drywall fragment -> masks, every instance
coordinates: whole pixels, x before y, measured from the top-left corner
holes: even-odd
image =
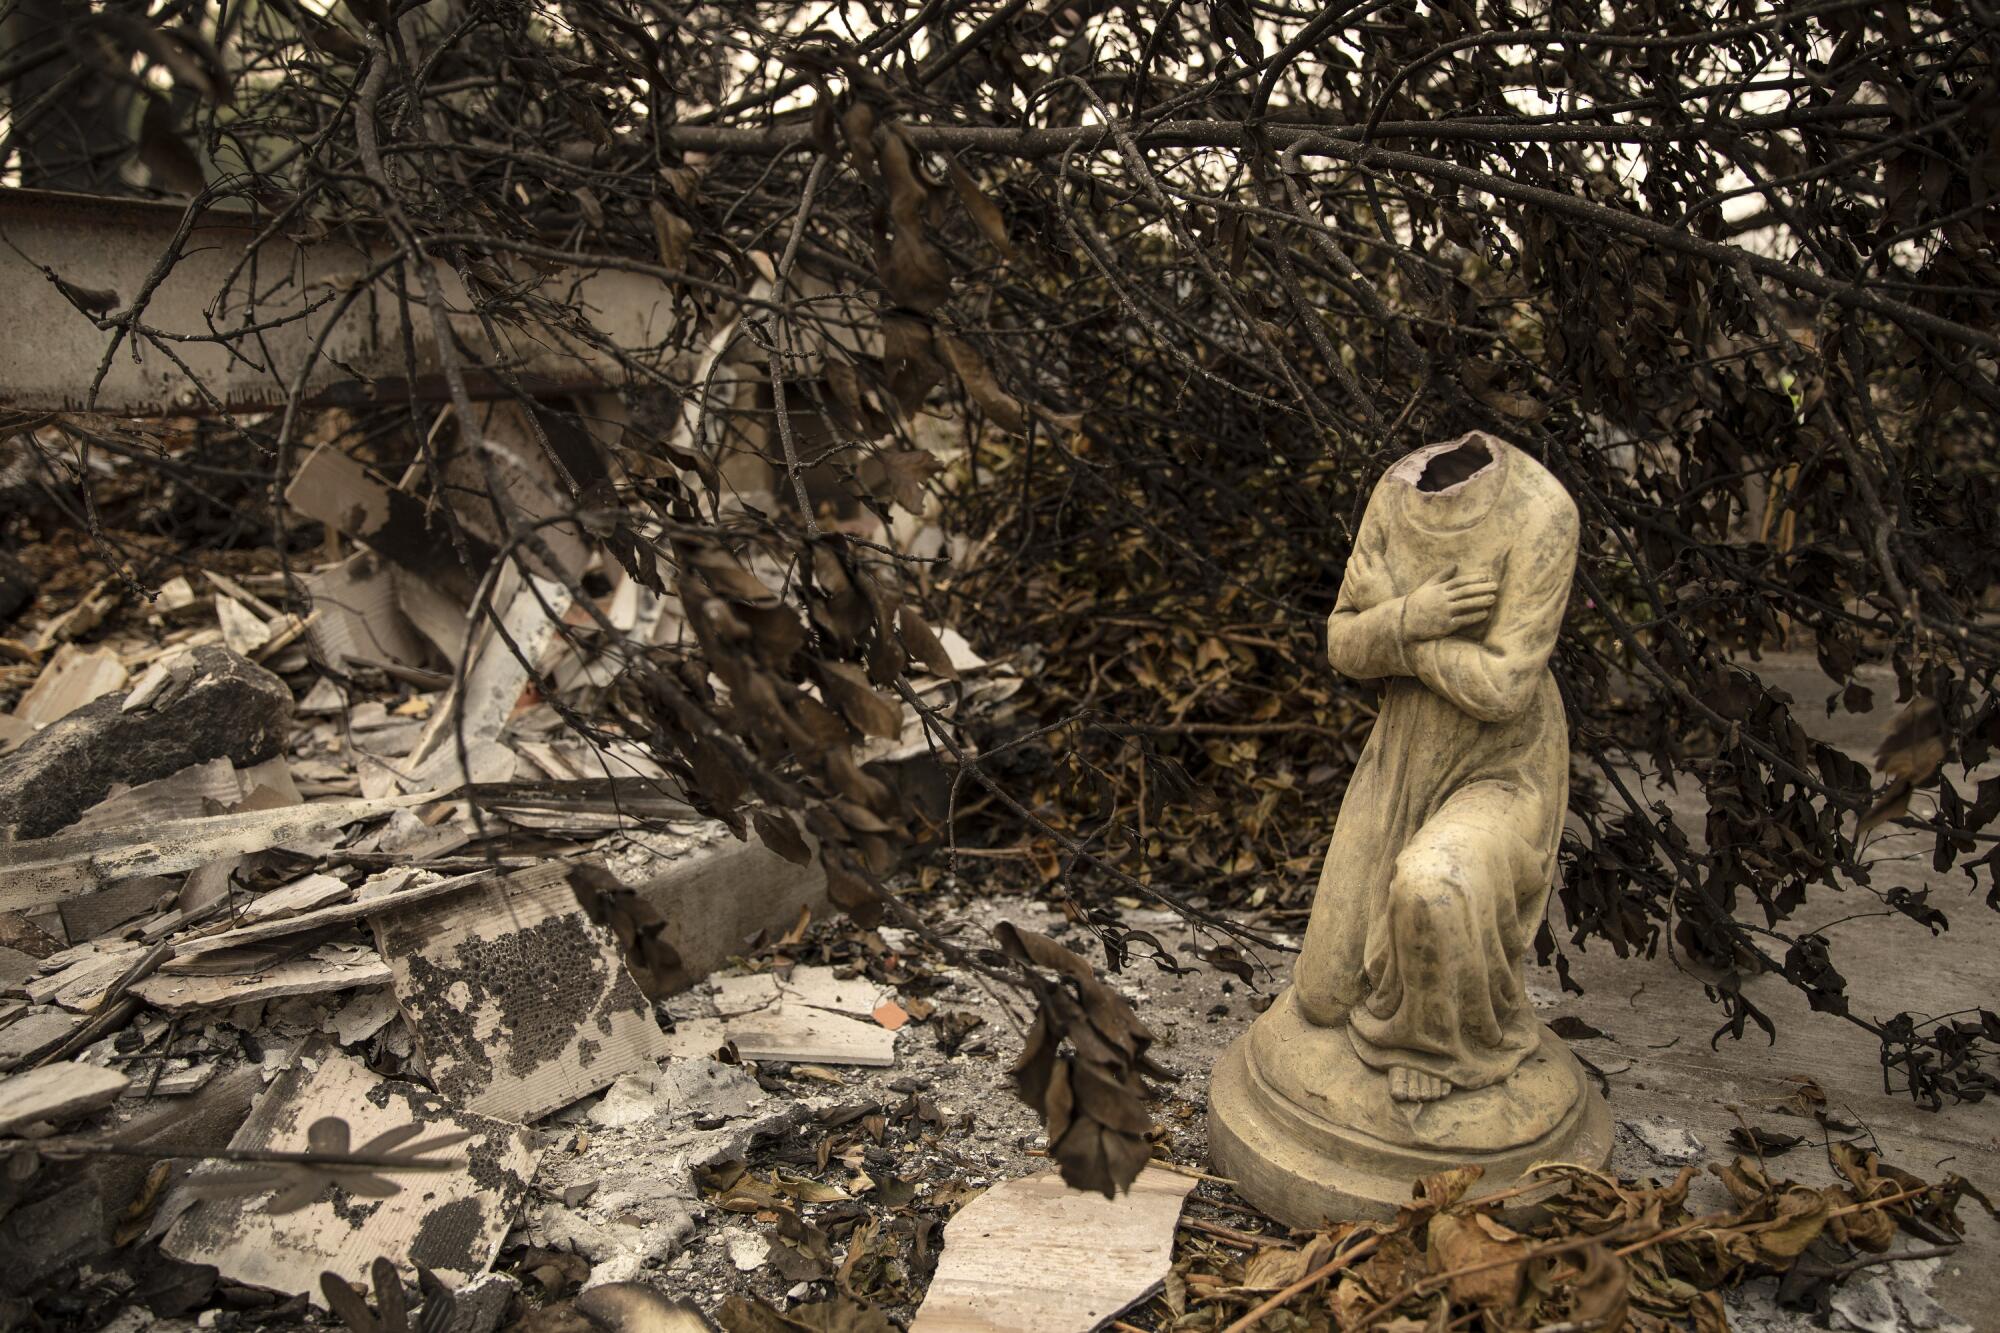
[[[101,891],[65,900],[58,905],[65,933],[69,941],[79,943],[98,938],[158,910],[163,902],[171,902],[179,887],[170,877],[146,876],[119,881]]]
[[[424,1137],[464,1130],[474,1136],[435,1155],[464,1159],[465,1165],[452,1171],[386,1174],[401,1189],[389,1198],[361,1198],[334,1184],[324,1185],[317,1200],[294,1212],[272,1214],[263,1194],[199,1202],[175,1223],[162,1248],[189,1262],[212,1264],[233,1281],[320,1300],[321,1271],[360,1281],[377,1255],[429,1268],[451,1284],[465,1283],[489,1267],[523,1196],[538,1156],[523,1128],[451,1108],[443,1098],[409,1084],[380,1079],[351,1057],[322,1051],[297,1058],[273,1082],[229,1144],[236,1149],[302,1151],[310,1148],[309,1130],[324,1117],[338,1117],[347,1123],[346,1142],[355,1149],[387,1131],[418,1124]]]
[[[390,567],[374,553],[363,549],[340,563],[299,576],[315,618],[309,638],[320,659],[337,672],[347,672],[353,658],[409,666],[423,665],[428,656],[423,643],[397,603],[396,585]]]
[[[20,1015],[0,1029],[0,1071],[14,1069],[42,1056],[70,1038],[84,1020],[79,1016],[57,1008],[43,1008]]]
[[[841,978],[832,967],[797,966],[787,975],[778,978],[778,987],[786,1005],[801,1004],[858,1017],[871,1017],[886,996],[883,988],[864,977]]]
[[[963,1207],[946,1226],[940,1263],[910,1329],[913,1333],[1088,1333],[1144,1298],[1162,1283],[1171,1266],[1174,1232],[1184,1199],[1197,1182],[1191,1177],[1149,1166],[1143,1170],[1128,1192],[1115,1199],[1068,1188],[1054,1171],[999,1183]]]
[[[480,627],[471,665],[461,687],[455,687],[433,712],[403,771],[418,785],[448,789],[467,782],[507,781],[512,775],[514,755],[496,742],[530,678],[530,665],[538,664],[553,645],[572,600],[566,585],[533,577],[522,587],[517,580],[502,578],[500,589],[519,588],[504,600],[503,637],[488,619]],[[463,763],[458,750],[461,736],[468,753]]]
[[[676,1054],[707,1053],[730,1040],[745,1059],[773,1059],[879,1067],[894,1065],[895,1032],[872,1018],[882,998],[881,988],[863,978],[840,979],[828,967],[797,967],[785,979],[766,973],[716,978],[713,1005],[721,1020],[719,1039],[699,1021],[680,1024],[675,1036]]]
[[[9,1134],[32,1123],[76,1118],[113,1103],[130,1082],[124,1074],[98,1066],[68,1061],[44,1066],[0,1079],[0,1134]]]
[[[280,678],[221,647],[194,648],[188,681],[162,694],[150,708],[122,713],[122,696],[110,693],[52,722],[0,761],[0,838],[35,839],[58,832],[107,795],[116,783],[147,783],[218,757],[226,757],[239,767],[260,763],[279,753],[291,713],[291,693]]]
[[[648,1003],[625,967],[611,932],[591,921],[567,883],[560,878],[533,883],[511,876],[448,898],[371,915],[379,947],[394,971],[397,1000],[425,1058],[425,1068],[440,1091],[471,1111],[529,1122],[660,1058],[667,1048]]]
[[[363,991],[346,1002],[322,1027],[322,1031],[331,1030],[341,1046],[353,1046],[368,1039],[398,1016],[400,1012],[392,991],[385,985]]]
[[[273,631],[271,625],[257,616],[235,599],[225,595],[217,595],[216,608],[225,646],[230,650],[248,658],[271,641]]]

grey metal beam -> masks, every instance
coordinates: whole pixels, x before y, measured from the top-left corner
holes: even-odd
[[[419,292],[413,291],[411,355],[406,352],[394,270],[368,280],[390,252],[379,242],[334,236],[309,242],[271,233],[247,212],[214,209],[196,219],[165,277],[155,279],[187,214],[180,204],[42,191],[0,189],[0,405],[26,410],[93,410],[133,416],[214,411],[196,381],[231,410],[276,407],[320,341],[324,348],[304,378],[307,402],[333,404],[444,396],[441,364]],[[620,272],[514,266],[513,277],[539,280],[541,295],[585,308],[596,331],[625,354],[658,368],[671,359],[672,291],[652,278]],[[618,361],[577,336],[499,326],[501,347],[493,348],[455,271],[439,262],[455,338],[539,394],[602,388],[628,378]],[[48,272],[81,289],[114,294],[110,312],[123,312],[153,283],[142,319],[159,337],[119,342],[61,292]],[[505,389],[491,377],[471,376],[469,386],[476,397],[501,396]],[[328,330],[343,295],[366,279],[365,288]],[[251,325],[272,325],[248,337],[224,338]]]

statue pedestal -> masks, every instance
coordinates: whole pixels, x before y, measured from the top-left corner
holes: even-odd
[[[1609,1160],[1612,1127],[1607,1107],[1561,1039],[1542,1027],[1540,1047],[1505,1081],[1431,1102],[1405,1103],[1390,1099],[1388,1076],[1359,1060],[1344,1026],[1319,1027],[1306,1020],[1289,989],[1227,1051],[1212,1078],[1208,1121],[1211,1157],[1217,1173],[1235,1181],[1238,1193],[1271,1216],[1296,1227],[1316,1226],[1330,1219],[1386,1219],[1411,1198],[1412,1185],[1423,1175],[1474,1163],[1485,1171],[1475,1194],[1511,1189],[1527,1166],[1554,1159],[1600,1168]],[[1532,1195],[1509,1206],[1533,1206]]]

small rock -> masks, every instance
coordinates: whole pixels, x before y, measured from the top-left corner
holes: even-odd
[[[730,1260],[738,1271],[747,1273],[760,1268],[768,1259],[770,1251],[769,1242],[760,1235],[746,1232],[734,1232],[728,1238],[726,1244]]]
[[[1660,1121],[1625,1121],[1626,1126],[1639,1140],[1656,1161],[1663,1165],[1678,1166],[1699,1163],[1705,1158],[1706,1150],[1701,1140],[1685,1128]]]
[[[658,1115],[662,1108],[655,1093],[653,1076],[644,1072],[622,1075],[609,1086],[604,1096],[587,1114],[591,1124],[607,1128],[621,1128],[646,1122]]]
[[[43,728],[0,761],[0,809],[8,812],[0,829],[0,840],[42,837],[59,832],[108,795],[113,784],[139,785],[224,756],[240,768],[267,761],[281,751],[292,709],[291,693],[280,678],[229,650],[211,645],[194,648],[188,680],[162,692],[149,708],[123,712],[124,693],[107,694]]]

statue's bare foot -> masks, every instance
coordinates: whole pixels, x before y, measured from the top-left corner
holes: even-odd
[[[1395,1066],[1390,1072],[1390,1094],[1393,1100],[1404,1102],[1424,1102],[1442,1099],[1453,1091],[1453,1085],[1446,1080],[1422,1070]]]

